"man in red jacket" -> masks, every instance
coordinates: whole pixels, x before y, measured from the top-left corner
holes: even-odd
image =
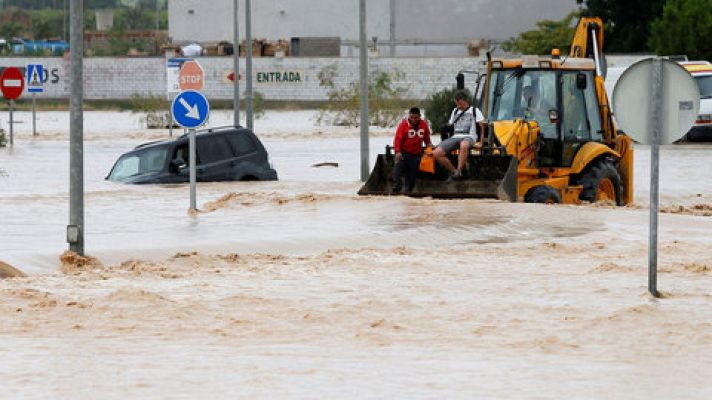
[[[408,118],[404,118],[397,128],[394,141],[395,159],[396,160],[393,187],[392,193],[396,194],[401,192],[402,186],[402,179],[405,175],[406,193],[412,192],[419,169],[420,160],[423,152],[423,142],[428,146],[432,146],[430,135],[430,130],[426,122],[421,119],[420,108],[414,107],[410,109]]]

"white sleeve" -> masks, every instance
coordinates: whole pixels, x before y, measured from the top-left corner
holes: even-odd
[[[476,127],[477,123],[483,119],[482,115],[478,109],[474,107],[472,107],[467,111],[473,114],[473,123],[471,124],[469,134],[477,139]]]
[[[453,124],[455,117],[457,108],[454,108],[451,113],[450,120],[449,118],[448,124]]]
[[[484,119],[483,115],[479,109],[480,108],[474,108],[475,112],[475,118],[476,122],[480,122],[480,121],[484,120]]]

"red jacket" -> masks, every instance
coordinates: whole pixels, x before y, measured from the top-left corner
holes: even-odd
[[[432,145],[430,137],[430,131],[426,122],[421,119],[416,130],[409,122],[407,118],[404,118],[397,128],[394,143],[394,149],[396,153],[403,152],[403,153],[419,155],[422,154],[424,141],[426,145]]]

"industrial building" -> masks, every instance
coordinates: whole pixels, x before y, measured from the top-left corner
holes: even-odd
[[[479,47],[500,43],[509,38],[536,27],[536,22],[544,19],[559,20],[578,7],[574,0],[438,0],[367,0],[367,36],[373,52],[382,56],[464,56],[476,54]],[[340,56],[357,55],[359,1],[307,0],[261,0],[251,2],[252,37],[272,41],[282,39],[292,43],[299,43],[294,38],[337,38]],[[176,44],[184,44],[189,42],[212,43],[233,41],[233,0],[172,0],[168,2],[169,20],[169,35]],[[240,39],[244,39],[244,0],[239,0],[239,23]]]

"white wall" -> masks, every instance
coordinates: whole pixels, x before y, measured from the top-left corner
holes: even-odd
[[[257,57],[254,61],[253,75],[254,89],[264,95],[266,100],[293,101],[322,101],[328,99],[328,89],[319,85],[318,73],[324,68],[333,65],[336,69],[335,84],[339,89],[358,82],[358,58],[293,58]],[[129,99],[132,95],[166,97],[166,59],[157,57],[118,58],[104,57],[84,58],[84,95],[86,99]],[[424,100],[432,93],[455,85],[455,75],[461,70],[477,70],[483,68],[483,58],[461,57],[395,58],[387,57],[370,58],[369,66],[370,72],[401,72],[404,77],[394,82],[394,86],[408,89],[404,97],[414,100]],[[44,93],[38,94],[37,98],[68,98],[70,93],[69,74],[69,61],[61,57],[24,58],[16,57],[0,57],[0,67],[16,66],[21,68],[30,63],[42,63],[49,74]],[[200,57],[199,61],[205,72],[205,88],[203,92],[210,100],[217,99],[230,100],[233,95],[233,85],[226,77],[232,70],[233,62],[231,57]],[[608,57],[609,73],[606,86],[610,93],[616,80],[627,66],[644,57],[640,55]],[[287,73],[298,74],[299,79],[289,80],[261,79],[267,75],[279,73],[283,75]],[[240,69],[244,74],[246,61],[242,58]],[[474,83],[468,74],[468,87]],[[239,86],[244,93],[244,82]]]

